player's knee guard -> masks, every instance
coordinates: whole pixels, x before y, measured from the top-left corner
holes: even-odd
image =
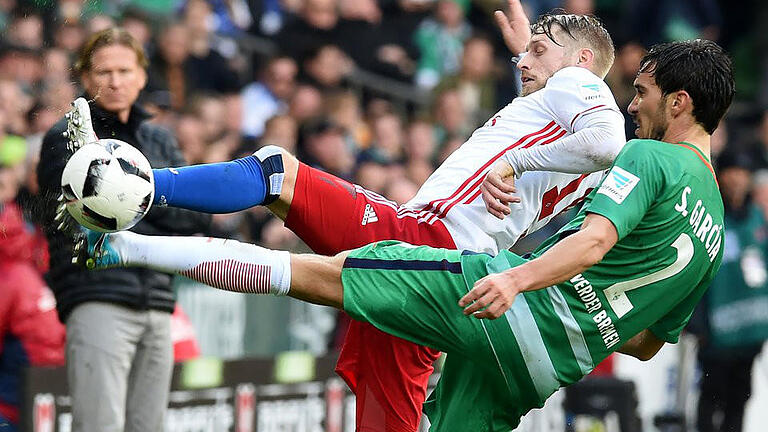
[[[282,148],[274,145],[269,145],[260,149],[253,154],[259,162],[264,176],[267,189],[263,205],[268,205],[278,199],[281,193],[284,179],[284,166],[282,156]]]

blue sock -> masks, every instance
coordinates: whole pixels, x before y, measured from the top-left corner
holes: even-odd
[[[170,206],[209,213],[230,213],[246,209],[263,203],[268,192],[261,163],[254,155],[228,162],[197,165],[175,168],[154,169],[155,191],[155,202]]]

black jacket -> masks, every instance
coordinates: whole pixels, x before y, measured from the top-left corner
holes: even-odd
[[[57,230],[53,220],[56,207],[56,199],[60,193],[62,171],[71,153],[67,150],[67,141],[62,134],[66,129],[66,119],[60,119],[44,137],[37,173],[40,190],[40,215],[49,244],[50,256],[50,270],[46,277],[56,297],[60,320],[64,323],[70,311],[78,304],[89,301],[103,301],[121,304],[139,310],[154,309],[172,312],[174,305],[174,298],[171,286],[172,279],[170,275],[146,269],[113,269],[98,271],[86,271],[71,264],[72,242],[68,237]],[[114,138],[127,142],[141,151],[155,168],[186,165],[172,135],[168,130],[148,122],[149,115],[136,105],[132,107],[128,122],[124,124],[113,114],[91,103],[91,115],[96,135],[100,138]],[[207,231],[210,224],[210,215],[178,209],[153,207],[144,218],[131,231],[149,235],[193,234]]]

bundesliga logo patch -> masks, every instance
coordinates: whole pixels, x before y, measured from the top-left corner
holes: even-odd
[[[584,84],[580,85],[579,89],[581,97],[586,101],[599,99],[603,97],[600,86],[597,84],[588,83],[590,84]]]
[[[640,178],[617,166],[614,166],[610,171],[606,177],[598,190],[598,193],[606,195],[618,204],[621,204],[638,183]]]

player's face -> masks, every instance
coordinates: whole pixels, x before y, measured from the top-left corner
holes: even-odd
[[[557,71],[567,66],[575,64],[572,60],[569,51],[563,46],[557,44],[543,34],[537,34],[532,36],[527,48],[527,54],[518,62],[517,67],[521,70],[522,90],[522,96],[526,96],[545,87],[548,79]],[[562,39],[558,30],[554,35],[558,40]]]
[[[668,125],[668,121],[665,110],[666,106],[665,99],[660,89],[656,84],[653,75],[644,72],[638,74],[633,84],[637,93],[628,107],[628,111],[636,125],[635,133],[638,138],[649,139],[662,140],[666,132]]]
[[[82,83],[89,96],[96,98],[96,103],[106,110],[118,114],[128,112],[146,83],[146,73],[140,65],[136,54],[131,48],[121,45],[108,45],[94,51],[91,58],[91,68],[82,74]]]

